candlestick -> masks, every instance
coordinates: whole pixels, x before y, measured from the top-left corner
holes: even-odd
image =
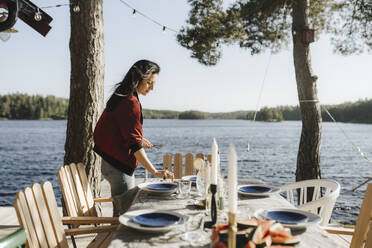
[[[216,225],[217,217],[217,208],[216,199],[217,185],[215,184],[211,184],[210,187],[211,192],[212,196],[211,203],[211,211],[212,227],[215,223]]]
[[[229,219],[228,238],[228,248],[236,248],[236,237],[237,229],[236,214],[234,213],[229,212],[228,215]]]
[[[217,143],[215,139],[213,139],[212,147],[212,151],[211,156],[212,154],[212,159],[211,178],[211,184],[217,184],[217,164],[218,148]]]
[[[210,200],[210,205],[211,217],[211,221],[207,221],[204,223],[204,227],[207,228],[211,228],[216,224],[217,218],[217,206],[216,199],[217,185],[215,184],[210,184],[210,194],[211,194],[206,201],[208,201],[209,198]],[[208,209],[207,210],[208,212]]]
[[[237,162],[236,164],[237,158],[234,146],[230,143],[230,149],[228,157],[228,190],[229,188],[228,202],[229,212],[234,213],[238,212],[237,211]]]

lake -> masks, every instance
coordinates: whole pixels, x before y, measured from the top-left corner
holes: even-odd
[[[257,178],[263,180],[268,184],[277,186],[295,181],[296,159],[301,130],[301,121],[288,121],[277,123],[256,122],[240,120],[144,120],[144,136],[154,144],[162,145],[161,149],[155,149],[148,151],[149,158],[158,169],[162,167],[162,156],[166,153],[199,153],[210,154],[212,139],[216,137],[221,156],[221,168],[226,176],[227,156],[230,142],[234,144],[238,155],[238,177]],[[57,175],[58,168],[63,164],[66,120],[56,121],[0,121],[0,206],[7,206],[12,205],[16,192],[33,183],[47,180],[52,181],[57,198],[61,197]],[[365,191],[365,186],[353,193],[351,189],[372,176],[371,164],[365,161],[352,145],[349,139],[359,146],[368,158],[372,159],[372,125],[363,124],[323,123],[323,132],[321,150],[321,164],[322,178],[330,178],[339,182],[342,188],[340,196],[337,200],[336,207],[332,216],[332,222],[355,223]],[[136,171],[136,176],[143,177],[144,173],[143,169],[140,165]],[[348,135],[347,139],[341,129]],[[246,151],[249,143],[250,151]]]

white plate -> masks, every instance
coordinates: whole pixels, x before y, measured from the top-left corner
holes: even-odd
[[[305,211],[297,209],[281,208],[276,208],[272,209],[266,210],[261,209],[256,211],[254,215],[256,218],[261,219],[266,219],[266,215],[268,211],[284,211],[298,213],[302,214],[308,217],[308,219],[306,222],[302,222],[295,224],[286,224],[282,223],[282,225],[291,229],[302,229],[310,225],[312,225],[320,223],[321,219],[321,217],[315,214]]]
[[[243,195],[252,196],[269,196],[273,194],[279,193],[280,191],[280,189],[276,187],[270,186],[263,184],[248,184],[244,185],[239,185],[238,188],[238,193]],[[246,192],[240,191],[241,186],[242,187],[246,187],[247,186],[259,186],[266,187],[271,189],[272,190],[268,192],[260,193]]]
[[[178,227],[184,223],[185,216],[181,214],[171,211],[162,211],[152,210],[146,209],[148,210],[143,210],[129,211],[119,217],[119,222],[125,226],[129,227],[130,228],[144,232],[153,233],[162,233],[167,232]],[[165,213],[169,214],[170,213],[180,217],[180,221],[179,223],[163,227],[153,227],[141,226],[141,225],[134,222],[133,219],[135,216],[143,214],[152,213],[150,212]]]
[[[160,183],[164,183],[162,182],[150,182],[146,183],[142,183],[138,185],[139,188],[150,193],[155,195],[159,195],[163,196],[170,195],[176,192],[178,188],[178,187],[174,189],[168,190],[154,190],[147,188],[147,185]],[[173,184],[177,186],[177,184],[175,183],[163,182],[166,183]]]

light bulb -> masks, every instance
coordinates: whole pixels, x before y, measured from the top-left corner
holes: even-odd
[[[40,10],[38,9],[34,16],[34,19],[37,21],[41,21],[42,20],[42,16]]]
[[[194,43],[192,40],[188,42],[188,46],[191,47],[195,44]]]
[[[73,7],[73,12],[77,13],[80,12],[80,8],[78,4]]]
[[[10,39],[11,35],[10,33],[2,32],[0,32],[0,39],[4,42],[8,41]]]

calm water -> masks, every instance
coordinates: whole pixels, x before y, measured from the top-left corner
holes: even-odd
[[[212,138],[216,138],[220,149],[222,171],[226,174],[227,155],[229,143],[234,143],[238,154],[239,177],[259,178],[269,184],[277,186],[295,181],[296,159],[301,127],[301,122],[266,123],[234,120],[145,120],[144,127],[144,136],[154,144],[161,144],[163,147],[148,152],[149,159],[160,169],[162,165],[162,155],[166,153],[199,153],[210,153]],[[16,192],[33,183],[47,180],[52,181],[57,197],[61,197],[56,174],[58,169],[63,163],[66,121],[0,121],[0,206],[12,205],[13,200]],[[364,193],[365,186],[356,192],[351,192],[352,188],[372,176],[371,164],[364,160],[334,123],[324,123],[321,152],[321,163],[322,177],[335,179],[341,184],[342,188],[341,194],[337,201],[332,220],[347,223],[355,222]],[[370,159],[372,158],[372,125],[354,124],[337,124],[345,131],[349,138],[361,148]],[[136,176],[143,176],[144,170],[140,166],[136,171]],[[251,150],[247,152],[248,142]],[[347,210],[338,209],[347,207]]]

